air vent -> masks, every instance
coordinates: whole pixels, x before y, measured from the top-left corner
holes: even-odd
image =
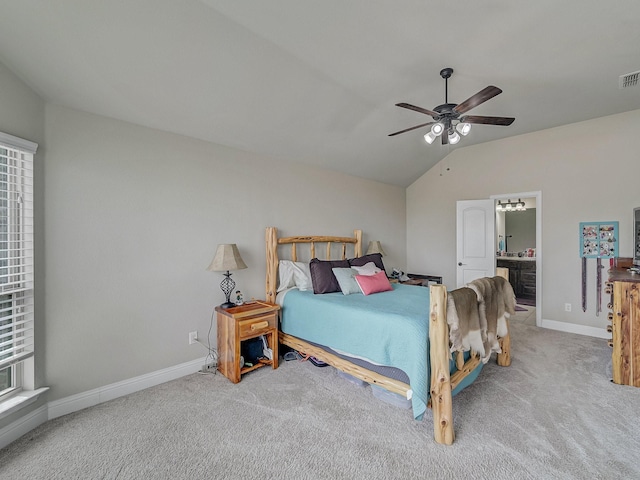
[[[622,89],[630,87],[638,86],[640,78],[640,71],[630,73],[626,74],[619,77],[619,88]]]

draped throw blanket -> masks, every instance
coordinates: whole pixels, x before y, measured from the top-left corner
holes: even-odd
[[[480,353],[484,357],[484,342],[482,332],[486,332],[486,321],[483,326],[480,320],[477,296],[475,291],[470,288],[463,287],[449,292],[447,302],[447,321],[449,326],[450,332],[451,351],[465,351],[472,350]]]
[[[447,310],[447,320],[450,329],[451,351],[465,351],[472,350],[478,352],[484,364],[488,361],[492,352],[502,353],[498,338],[508,335],[507,319],[515,313],[515,295],[512,287],[508,281],[502,277],[497,276],[492,278],[486,277],[474,280],[462,288],[449,292]]]

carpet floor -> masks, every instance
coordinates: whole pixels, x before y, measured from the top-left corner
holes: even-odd
[[[283,362],[277,370],[264,368],[247,375],[235,386],[223,376],[194,374],[49,421],[0,451],[0,478],[5,479],[372,479],[640,479],[640,389],[610,383],[611,353],[604,340],[543,329],[515,320],[511,324],[513,366],[499,367],[492,358],[474,383],[454,398],[455,443],[450,447],[434,443],[431,413],[427,412],[423,421],[414,421],[410,411],[383,402],[372,395],[371,387],[359,387],[338,376],[336,369],[315,367],[308,362]]]

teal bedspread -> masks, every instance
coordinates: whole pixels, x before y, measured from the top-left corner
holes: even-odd
[[[375,363],[399,368],[407,374],[413,394],[412,403],[414,418],[421,419],[425,411],[429,394],[430,374],[428,353],[429,301],[429,289],[424,287],[393,284],[393,291],[383,292],[365,296],[361,294],[344,295],[340,292],[316,295],[311,291],[290,290],[285,296],[282,311],[281,331],[293,336],[327,346],[335,350],[347,352],[354,356],[364,357]],[[455,392],[472,382],[480,371],[481,365]]]

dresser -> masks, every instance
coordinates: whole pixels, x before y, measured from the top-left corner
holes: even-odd
[[[612,268],[609,272],[609,281],[606,287],[606,292],[611,294],[612,301],[608,305],[611,310],[607,316],[611,323],[606,329],[613,334],[609,344],[612,348],[612,374],[614,383],[619,384],[640,387],[640,275],[628,272],[626,268]]]

